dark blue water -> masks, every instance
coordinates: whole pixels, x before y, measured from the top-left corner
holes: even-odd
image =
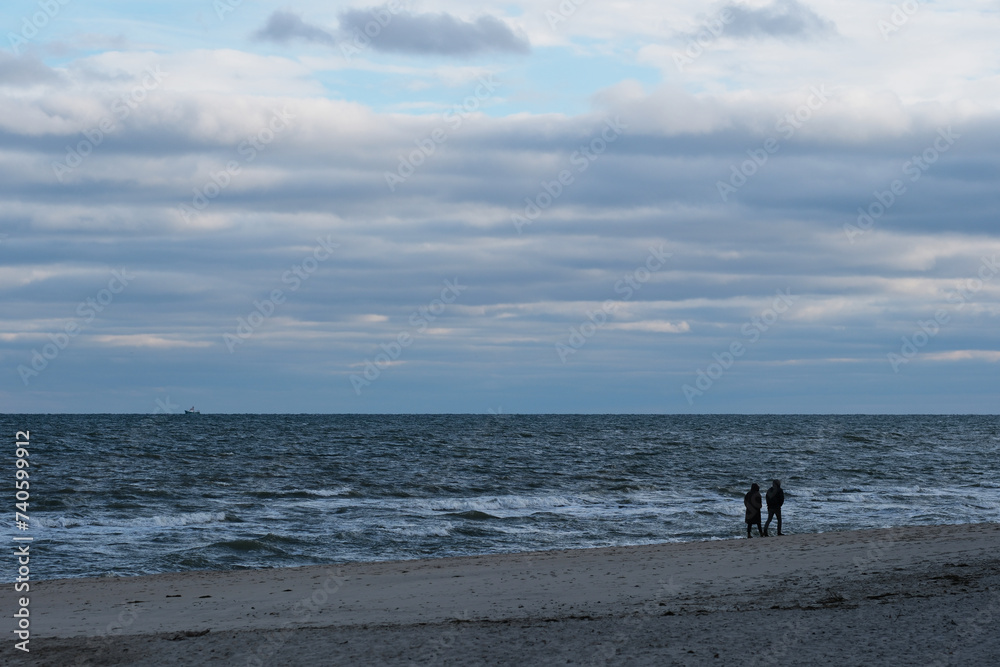
[[[764,488],[777,476],[786,490],[785,531],[791,533],[927,524],[1000,521],[1000,418],[993,416],[528,416],[513,415],[385,416],[305,415],[3,415],[0,424],[12,443],[15,430],[31,430],[32,577],[47,578],[98,575],[134,575],[169,571],[283,566],[695,540],[736,538],[744,532],[742,497],[753,480]],[[7,465],[9,518],[0,537],[10,544],[14,508],[14,468]],[[11,581],[14,572],[7,567],[0,576]]]

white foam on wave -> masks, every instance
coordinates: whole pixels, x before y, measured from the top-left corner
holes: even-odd
[[[203,524],[224,521],[226,517],[225,512],[195,512],[169,515],[158,515],[150,517],[138,517],[130,519],[104,518],[92,519],[77,517],[35,518],[34,522],[41,528],[68,528],[84,526],[94,527],[179,527],[196,524]]]
[[[321,497],[334,497],[347,495],[353,491],[353,488],[349,486],[344,486],[331,489],[304,489],[299,492]]]
[[[37,516],[33,518],[33,524],[41,528],[68,528],[87,524],[81,519],[61,516],[50,518],[42,518]]]
[[[465,498],[416,499],[407,502],[411,507],[436,512],[449,512],[453,513],[475,511],[501,516],[517,516],[523,514],[525,510],[532,511],[570,511],[584,507],[599,504],[600,500],[584,496],[567,496],[563,495],[535,496],[505,495]]]
[[[131,527],[175,527],[196,524],[210,523],[220,521],[224,521],[226,517],[225,512],[196,512],[171,515],[162,515],[116,521],[108,521],[104,525]]]
[[[393,526],[384,528],[389,532],[410,537],[447,537],[451,535],[450,524],[446,526],[430,526],[422,527],[413,525]]]
[[[696,503],[688,499],[683,501],[668,493],[631,492],[606,495],[584,494],[562,494],[531,496],[519,495],[506,495],[450,498],[412,499],[405,501],[405,511],[438,515],[444,513],[481,512],[501,518],[517,518],[539,513],[545,513],[583,519],[608,519],[654,515],[663,517],[691,515],[696,511],[713,511],[725,516],[732,501],[715,498],[706,498]],[[380,507],[387,507],[383,501]]]

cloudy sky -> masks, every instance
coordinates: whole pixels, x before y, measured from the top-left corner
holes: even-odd
[[[205,412],[788,412],[996,413],[1000,394],[1000,235],[1000,2],[882,2],[868,0],[612,2],[593,0],[518,2],[399,1],[380,5],[327,1],[181,0],[167,4],[79,0],[9,0],[0,11],[0,404],[3,412],[155,412],[196,405]]]

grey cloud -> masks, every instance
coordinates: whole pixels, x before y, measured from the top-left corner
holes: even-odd
[[[416,14],[402,12],[395,15],[372,40],[372,47],[380,51],[445,55],[470,55],[489,52],[527,53],[531,48],[526,36],[516,34],[504,22],[493,16],[485,15],[472,22],[467,22],[445,13],[430,13]],[[351,10],[340,14],[340,26],[342,31],[351,35],[356,30],[364,31],[365,26],[374,19],[372,12],[364,10]]]
[[[254,34],[256,39],[286,43],[296,38],[333,47],[338,41],[369,45],[377,51],[387,52],[460,56],[494,52],[503,53],[528,53],[531,47],[526,36],[516,33],[502,21],[494,16],[484,15],[472,22],[464,21],[446,13],[421,13],[379,11],[375,9],[348,10],[340,14],[340,26],[336,35],[318,26],[310,24],[294,13],[283,11],[274,12],[264,27]]]
[[[27,86],[36,84],[53,82],[59,80],[59,74],[34,56],[27,55],[20,57],[15,57],[4,52],[0,51],[0,85]]]
[[[442,120],[386,116],[355,143],[336,134],[329,114],[314,114],[315,132],[308,141],[286,134],[243,171],[197,221],[230,221],[226,227],[172,227],[176,206],[206,182],[195,166],[240,158],[238,152],[205,142],[186,119],[153,115],[149,124],[124,126],[80,167],[86,182],[56,186],[45,169],[70,140],[32,135],[19,140],[16,154],[33,153],[42,171],[0,162],[0,228],[10,235],[0,250],[35,280],[0,285],[9,330],[35,337],[0,340],[0,353],[13,369],[106,282],[106,267],[129,266],[141,277],[90,325],[29,389],[73,393],[81,410],[95,391],[137,386],[121,360],[141,359],[143,376],[177,396],[211,386],[231,410],[474,410],[487,396],[506,411],[580,408],[636,410],[654,397],[649,409],[690,410],[678,387],[743,333],[739,329],[783,288],[802,298],[792,317],[781,319],[698,408],[732,395],[751,395],[761,382],[784,382],[805,396],[799,410],[852,409],[857,379],[883,383],[864,396],[894,395],[896,379],[884,357],[936,309],[956,281],[977,275],[978,245],[965,241],[960,252],[931,253],[936,263],[914,262],[929,246],[919,235],[945,234],[943,248],[967,236],[993,234],[987,213],[995,209],[1000,117],[961,127],[962,139],[877,224],[874,232],[851,245],[841,228],[900,172],[900,162],[935,136],[919,123],[901,139],[859,145],[849,140],[790,140],[724,205],[715,185],[763,141],[753,117],[741,106],[715,131],[669,135],[640,126],[634,102],[618,110],[630,129],[582,172],[569,156],[603,127],[601,117],[489,119],[462,128],[390,197],[383,174]],[[356,397],[346,377],[402,331],[414,331],[408,317],[440,293],[442,280],[456,278],[470,288],[433,323],[438,332],[421,336],[372,391]],[[552,349],[604,299],[622,299],[614,286],[661,244],[675,256],[616,312],[614,319],[564,366]],[[993,349],[996,316],[965,307],[932,349]],[[220,338],[275,288],[286,290],[287,302],[236,354],[229,354]],[[572,169],[573,183],[518,237],[509,218],[563,169]],[[961,383],[960,397],[976,408],[995,398],[995,371],[971,378],[957,365],[927,380]],[[342,247],[293,293],[281,277],[329,233]],[[250,365],[263,386],[294,378],[297,389],[286,396],[255,394],[234,385]],[[206,346],[114,348],[100,338],[143,334]],[[642,322],[689,322],[690,332],[675,334],[617,327]],[[224,103],[194,97],[192,117],[227,119]],[[906,285],[930,278],[942,285],[936,300]],[[977,307],[997,309],[992,284],[976,294]],[[25,395],[15,372],[0,380],[18,397]],[[604,387],[594,397],[580,386]],[[77,219],[63,222],[70,203]],[[860,359],[850,365],[822,359]],[[66,268],[91,267],[86,276]]]
[[[775,0],[769,5],[757,9],[741,3],[731,3],[722,8],[733,16],[725,31],[728,36],[740,38],[759,38],[763,37],[786,38],[805,38],[823,36],[837,33],[835,25],[808,7],[794,0]]]
[[[266,25],[253,35],[256,39],[281,43],[286,43],[294,39],[298,39],[332,46],[337,42],[333,35],[317,26],[306,23],[302,18],[292,12],[279,10],[271,14]]]

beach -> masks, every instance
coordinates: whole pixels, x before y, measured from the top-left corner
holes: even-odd
[[[63,579],[32,584],[30,655],[14,649],[11,634],[3,651],[8,665],[133,664],[309,665],[322,664],[717,664],[994,664],[1000,657],[1000,523],[912,527],[668,544],[257,570],[184,572],[140,577]],[[7,585],[2,597],[5,610],[15,609],[17,594]]]

